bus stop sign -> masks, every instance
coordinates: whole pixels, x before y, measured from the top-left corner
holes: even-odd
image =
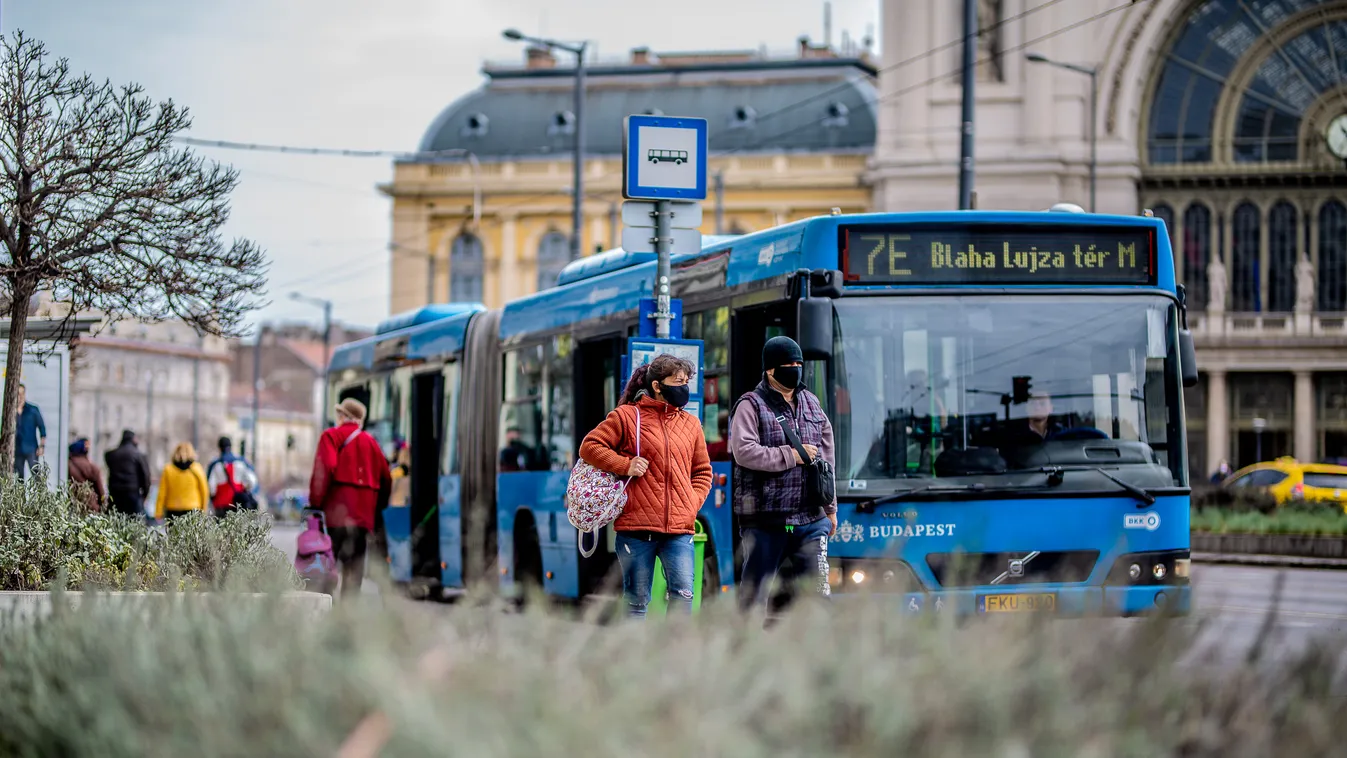
[[[705,119],[634,115],[626,117],[624,124],[624,146],[623,195],[628,199],[671,200],[704,200],[707,195],[707,123]]]

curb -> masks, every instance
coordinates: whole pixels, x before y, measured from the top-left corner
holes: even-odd
[[[1243,565],[1275,567],[1327,569],[1347,570],[1347,559],[1306,557],[1282,555],[1247,554],[1229,553],[1201,553],[1193,552],[1190,558],[1196,563]]]

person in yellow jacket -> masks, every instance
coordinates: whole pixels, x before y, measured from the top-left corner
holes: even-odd
[[[191,511],[209,511],[211,504],[206,475],[197,458],[197,453],[191,443],[183,442],[176,446],[170,463],[165,467],[159,483],[155,514],[156,518],[169,520]]]

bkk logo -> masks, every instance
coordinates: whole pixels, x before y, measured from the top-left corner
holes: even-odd
[[[1139,514],[1127,514],[1124,518],[1124,527],[1127,529],[1145,529],[1151,531],[1158,529],[1160,522],[1160,516],[1154,512]]]

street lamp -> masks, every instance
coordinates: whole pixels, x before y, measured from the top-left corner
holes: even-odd
[[[318,418],[319,435],[325,429],[329,402],[329,372],[331,340],[331,315],[333,302],[304,295],[298,292],[292,292],[290,296],[292,300],[308,303],[322,308],[324,313],[323,334],[324,360],[322,370],[323,389],[322,394],[322,408]]]
[[[576,58],[576,67],[574,93],[574,125],[575,135],[572,198],[573,231],[570,248],[571,260],[577,260],[580,256],[582,228],[583,180],[583,169],[585,150],[584,131],[585,71],[585,55],[587,43],[570,44],[526,35],[515,29],[507,29],[502,33],[505,38],[514,41],[521,41],[550,50],[557,49],[574,54]]]
[[[1082,66],[1074,64],[1052,60],[1038,53],[1026,53],[1026,59],[1031,63],[1041,63],[1086,75],[1090,77],[1090,155],[1089,172],[1090,194],[1090,212],[1096,212],[1097,137],[1097,94],[1098,68]]]
[[[1266,419],[1259,417],[1252,418],[1252,425],[1255,435],[1255,462],[1262,462],[1263,458],[1262,437],[1267,424]]]

